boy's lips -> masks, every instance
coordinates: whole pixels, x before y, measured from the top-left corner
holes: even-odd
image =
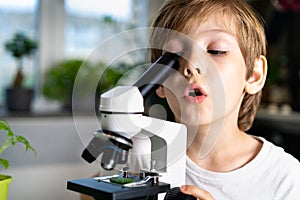
[[[185,89],[184,94],[183,96],[186,101],[191,104],[201,104],[207,96],[207,95],[203,88],[198,84],[191,84]]]

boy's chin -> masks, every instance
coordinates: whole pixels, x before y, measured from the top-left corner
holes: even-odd
[[[187,114],[188,115],[184,115],[179,118],[178,122],[181,123],[185,124],[187,126],[204,126],[209,125],[212,121],[212,120],[211,116],[203,116],[199,115]]]

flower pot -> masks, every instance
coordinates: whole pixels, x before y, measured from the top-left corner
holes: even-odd
[[[32,89],[20,88],[8,88],[6,91],[6,101],[7,109],[10,111],[30,111],[31,103],[33,95],[33,91]]]
[[[11,176],[3,175],[0,174],[0,200],[6,200],[8,195],[8,191],[9,185],[12,180],[12,177]]]

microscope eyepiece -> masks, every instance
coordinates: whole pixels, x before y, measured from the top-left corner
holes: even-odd
[[[182,53],[176,53],[166,52],[166,53],[159,57],[149,68],[138,80],[138,81],[133,85],[138,87],[143,97],[146,98],[151,92],[156,90],[173,72],[178,70],[179,66],[179,62],[178,59],[181,54]]]

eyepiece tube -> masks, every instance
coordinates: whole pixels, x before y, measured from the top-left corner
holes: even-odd
[[[146,98],[150,93],[158,88],[173,72],[178,70],[179,66],[179,60],[178,62],[179,54],[177,53],[173,53],[167,52],[158,58],[142,76],[138,79],[134,85],[135,86],[137,86],[141,93],[144,98]]]

